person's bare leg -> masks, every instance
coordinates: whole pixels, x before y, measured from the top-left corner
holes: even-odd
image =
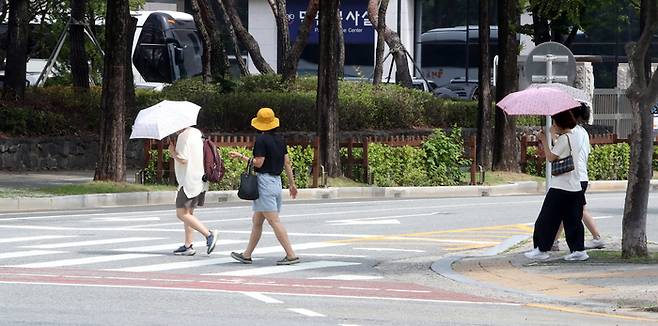
[[[265,218],[261,212],[254,212],[252,219],[252,228],[249,241],[247,247],[243,253],[243,257],[247,258],[251,258],[251,256],[257,245],[261,237],[262,233],[263,223]]]
[[[186,223],[184,223],[185,235],[185,246],[188,247],[193,243],[194,237],[194,229]]]
[[[583,222],[592,235],[594,239],[599,239],[601,236],[592,216],[591,215],[588,210],[586,210],[584,206],[583,209],[583,214],[582,218]]]
[[[264,217],[265,217],[272,228],[278,240],[286,252],[286,256],[290,259],[297,257],[294,252],[290,243],[287,232],[285,228],[280,221],[279,216],[277,212],[263,212]]]
[[[176,213],[177,217],[187,226],[188,226],[202,234],[205,237],[209,237],[210,233],[209,229],[204,226],[192,213],[193,210],[190,210],[186,208],[177,208]]]

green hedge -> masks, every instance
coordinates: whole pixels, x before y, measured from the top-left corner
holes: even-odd
[[[626,180],[628,175],[630,156],[630,146],[626,143],[594,146],[588,160],[588,175],[590,180]],[[526,173],[538,176],[545,176],[545,161],[537,156],[537,147],[531,146],[527,148],[528,162],[526,168]],[[653,163],[655,167],[658,163],[655,159]]]
[[[407,146],[401,147],[395,147],[379,144],[371,144],[368,149],[369,171],[373,177],[374,184],[380,186],[419,186],[452,185],[463,183],[461,171],[469,166],[470,162],[462,158],[463,150],[462,138],[460,129],[454,128],[449,135],[438,129],[420,148]],[[235,150],[250,157],[251,151],[243,147],[221,147],[220,153],[225,163],[226,173],[222,181],[218,183],[211,183],[211,190],[234,190],[238,188],[240,175],[245,169],[246,165],[243,161],[230,159],[228,153]],[[311,169],[313,157],[313,151],[312,147],[288,146],[289,155],[293,163],[293,171],[295,175],[296,183],[299,188],[306,188],[312,185]],[[146,182],[155,183],[156,150],[151,153],[151,159],[145,172]],[[353,173],[357,176],[362,175],[362,167],[355,163]],[[166,149],[163,156],[165,160],[164,166],[168,168],[169,153]],[[355,161],[362,157],[362,150],[354,150]],[[287,185],[286,174],[282,173],[284,185]],[[346,152],[343,148],[341,156],[346,157]]]
[[[200,111],[199,127],[206,131],[237,132],[251,132],[250,121],[260,107],[271,107],[281,119],[281,131],[315,131],[317,119],[315,105],[317,79],[313,77],[298,78],[293,84],[285,84],[275,75],[245,77],[237,81],[228,80],[213,84],[203,84],[198,78],[179,81],[159,92],[136,90],[136,108],[126,113],[126,127],[128,132],[138,111],[165,99],[193,101],[204,108]],[[341,81],[339,85],[339,117],[341,130],[382,130],[430,127],[444,128],[455,125],[465,128],[475,127],[477,103],[472,101],[454,101],[435,98],[431,94],[388,84],[376,87],[368,83]],[[19,103],[0,101],[0,109],[3,119],[1,131],[11,136],[39,136],[97,134],[101,115],[101,89],[95,86],[88,92],[75,92],[72,87],[53,86],[41,88],[28,88],[25,102]]]

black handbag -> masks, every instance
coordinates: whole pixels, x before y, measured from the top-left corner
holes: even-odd
[[[551,175],[556,176],[573,171],[575,168],[573,157],[571,154],[572,150],[569,139],[568,135],[565,135],[567,138],[570,150],[570,155],[564,158],[559,159],[551,163]]]
[[[237,196],[241,199],[246,200],[255,200],[259,198],[258,183],[258,177],[253,171],[253,159],[249,159],[246,170],[241,174],[240,179],[240,183]]]

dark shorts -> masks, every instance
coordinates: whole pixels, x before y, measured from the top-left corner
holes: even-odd
[[[176,208],[182,208],[193,209],[199,206],[203,206],[205,202],[205,191],[200,193],[198,196],[192,198],[188,198],[182,188],[177,192],[176,203]]]
[[[581,195],[582,204],[583,206],[587,204],[586,201],[585,193],[588,187],[588,181],[581,181],[581,188],[582,188],[581,192],[582,196]]]

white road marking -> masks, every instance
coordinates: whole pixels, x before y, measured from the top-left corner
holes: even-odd
[[[318,280],[350,280],[348,281],[357,280],[370,280],[381,279],[384,277],[379,276],[361,275],[343,274],[339,274],[341,275],[337,275],[322,277],[312,277],[307,279]]]
[[[150,272],[172,270],[189,268],[212,265],[219,264],[225,264],[229,263],[236,262],[235,260],[229,257],[225,257],[221,258],[188,261],[169,263],[165,263],[152,265],[147,265],[115,269],[110,269],[110,271],[131,272]]]
[[[334,267],[338,267],[355,265],[359,265],[360,263],[351,262],[329,261],[314,261],[316,262],[302,263],[291,265],[271,266],[267,267],[248,269],[233,271],[219,273],[203,274],[206,275],[235,276],[258,276],[275,274],[296,271],[312,269],[316,269]]]
[[[0,239],[0,243],[10,243],[14,242],[33,241],[41,240],[54,239],[68,238],[77,237],[73,235],[48,235],[46,236],[36,236],[22,237],[8,238]]]
[[[66,253],[63,251],[56,251],[36,250],[30,250],[26,251],[18,251],[12,252],[0,253],[0,259],[16,258],[43,255],[53,254]]]
[[[351,220],[331,221],[326,222],[333,226],[356,225],[382,225],[401,224],[399,220],[395,219],[390,219],[370,220],[366,220],[355,219]]]
[[[601,219],[606,219],[615,218],[619,216],[598,216],[596,217],[591,217],[596,220]],[[534,227],[535,222],[530,222],[532,223],[525,223],[525,225],[533,225]]]
[[[377,251],[386,251],[405,252],[414,252],[423,253],[426,251],[422,250],[406,249],[386,248],[353,248],[354,250],[358,250]]]
[[[85,222],[93,223],[106,222],[129,222],[152,221],[159,221],[162,219],[159,217],[99,217],[97,218],[93,218]]]
[[[80,247],[119,243],[135,242],[153,240],[159,240],[164,238],[146,237],[127,237],[125,238],[119,238],[107,239],[84,241],[72,242],[58,243],[39,245],[27,246],[23,246],[24,248],[47,249],[67,248],[72,247]]]
[[[29,268],[44,268],[55,267],[72,266],[114,261],[135,259],[159,256],[161,255],[141,254],[121,254],[119,255],[114,255],[96,256],[92,257],[71,259],[59,260],[36,263],[32,263],[20,265],[15,265],[10,267]]]
[[[265,303],[272,304],[280,304],[284,302],[279,300],[278,300],[258,292],[243,292],[243,294],[247,296]]]
[[[118,249],[113,249],[113,251],[128,252],[151,252],[168,251],[168,253],[179,247],[183,243],[178,243],[166,244],[149,246],[135,247],[122,248]],[[246,243],[246,240],[230,240],[225,239],[221,240],[218,240],[216,245],[222,245],[242,243]],[[193,248],[205,248],[206,242],[199,241],[193,243]]]
[[[321,257],[328,257],[347,258],[365,258],[369,256],[362,255],[358,255],[340,254],[320,253],[304,253],[304,256]]]
[[[299,308],[288,308],[287,310],[303,315],[309,317],[327,317],[324,315],[307,309]]]

